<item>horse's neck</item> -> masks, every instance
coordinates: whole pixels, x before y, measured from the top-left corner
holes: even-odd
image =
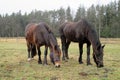
[[[99,44],[101,44],[98,36],[96,35],[98,34],[94,34],[90,33],[91,36],[89,38],[90,41],[94,50],[96,49]]]
[[[49,46],[50,52],[50,53],[54,51],[53,50],[52,46]]]
[[[56,47],[54,46],[58,44],[57,43],[56,39],[52,33],[49,35],[49,37],[50,47],[52,48]]]
[[[50,53],[54,51],[55,50],[55,46],[58,44],[56,44],[51,41],[50,43],[49,50],[50,48]]]

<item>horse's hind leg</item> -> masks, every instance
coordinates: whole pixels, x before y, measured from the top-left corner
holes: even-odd
[[[79,44],[79,49],[80,53],[79,58],[79,63],[82,64],[83,63],[82,58],[83,50],[83,43],[81,44],[80,42]]]
[[[31,59],[31,53],[30,55],[31,51],[31,46],[27,41],[27,45],[28,57],[28,61],[32,60]]]
[[[45,46],[44,57],[44,64],[47,64],[47,60],[48,48],[49,47]]]
[[[37,46],[38,54],[38,64],[42,64],[41,55],[41,53],[40,46]]]
[[[90,45],[92,44],[88,43],[87,44],[87,65],[91,65],[90,60]]]

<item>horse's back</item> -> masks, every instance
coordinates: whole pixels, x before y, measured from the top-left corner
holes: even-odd
[[[76,36],[76,22],[67,22],[63,23],[59,29],[60,35],[65,37],[70,40],[76,42],[77,41]]]
[[[81,21],[75,22],[65,22],[65,23],[61,25],[60,29],[60,33],[61,37],[62,35],[66,37],[67,39],[71,41],[78,42],[80,40],[87,38],[88,34],[88,32],[92,30],[92,26],[89,24],[87,20],[83,19],[79,20]]]

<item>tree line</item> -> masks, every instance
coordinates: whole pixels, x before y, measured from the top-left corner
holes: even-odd
[[[33,23],[46,22],[48,24],[55,34],[57,36],[59,36],[59,31],[58,33],[59,26],[63,23],[67,21],[72,21],[76,22],[81,19],[83,18],[87,20],[92,24],[94,25],[96,29],[98,34],[100,37],[109,38],[119,38],[120,36],[120,0],[118,1],[112,2],[106,5],[93,5],[90,7],[86,9],[85,7],[80,5],[75,14],[73,14],[73,12],[69,6],[67,9],[65,9],[61,7],[60,9],[56,10],[45,11],[41,11],[35,10],[30,13],[28,13],[22,14],[21,11],[17,12],[18,13],[13,13],[10,15],[6,14],[4,15],[0,15],[0,37],[23,37],[24,35],[25,28],[28,23],[30,23],[35,22]]]

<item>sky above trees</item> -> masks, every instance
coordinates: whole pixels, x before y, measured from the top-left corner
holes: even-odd
[[[77,10],[80,5],[86,7],[84,8],[89,8],[92,4],[96,5],[98,4],[102,5],[103,4],[105,5],[109,3],[115,1],[119,1],[117,0],[0,0],[0,14],[2,14],[2,15],[7,13],[8,14],[12,14],[13,12],[16,13],[20,11],[24,14],[25,12],[29,13],[34,10],[43,10],[41,11],[49,10],[60,9],[60,7],[67,8],[69,5],[70,7],[71,8],[73,12],[77,11]]]

